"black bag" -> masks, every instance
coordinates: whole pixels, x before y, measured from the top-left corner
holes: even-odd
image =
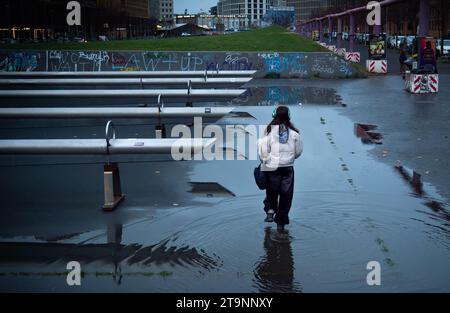
[[[254,175],[255,181],[257,185],[260,190],[264,190],[267,189],[267,180],[268,182],[267,172],[262,170],[261,169],[261,163],[259,166],[254,169]]]

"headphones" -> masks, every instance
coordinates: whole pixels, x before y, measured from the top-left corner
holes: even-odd
[[[277,114],[277,111],[280,106],[278,106],[274,108],[272,115],[273,118],[276,118]],[[288,114],[290,120],[291,118],[291,112],[288,106],[285,107],[288,109]]]

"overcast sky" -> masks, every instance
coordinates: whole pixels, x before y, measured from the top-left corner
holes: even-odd
[[[195,13],[199,13],[202,8],[204,12],[207,13],[211,7],[217,5],[218,0],[174,0],[174,13],[177,14],[184,14],[185,9],[187,9],[189,14]]]

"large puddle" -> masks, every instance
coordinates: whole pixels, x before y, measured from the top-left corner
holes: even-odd
[[[2,208],[0,212],[0,291],[101,291],[124,292],[141,291],[162,292],[331,292],[450,291],[450,221],[448,208],[431,185],[424,184],[419,192],[411,185],[407,168],[402,171],[374,160],[368,152],[371,147],[363,144],[354,134],[354,122],[339,114],[339,96],[332,90],[318,91],[318,99],[303,88],[280,89],[280,97],[267,97],[276,87],[258,88],[240,110],[249,112],[255,119],[225,118],[218,123],[269,123],[273,104],[291,104],[293,122],[300,129],[305,142],[304,154],[296,164],[294,204],[291,213],[291,224],[283,233],[263,221],[262,203],[264,195],[254,184],[252,173],[258,161],[194,161],[175,163],[159,158],[121,158],[122,185],[127,198],[116,212],[102,213],[102,158],[86,158],[81,161],[77,158],[5,157],[0,158],[1,172]],[[102,125],[78,124],[74,128],[71,124],[47,129],[38,135],[56,137],[76,133],[80,136],[90,136],[100,131]],[[70,261],[80,261],[83,273],[82,285],[76,288],[66,285],[66,264]],[[381,263],[381,286],[371,287],[366,284],[367,265],[371,260]],[[37,136],[34,128],[8,128],[0,136]],[[129,125],[123,128],[125,135],[141,134],[150,129]]]

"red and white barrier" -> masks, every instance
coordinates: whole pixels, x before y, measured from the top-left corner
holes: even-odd
[[[346,62],[347,61],[355,63],[360,63],[360,58],[361,60],[360,53],[358,52],[346,52],[345,55]]]
[[[387,60],[367,60],[366,63],[366,67],[368,72],[371,73],[383,74],[387,74],[388,70],[387,64]]]
[[[344,48],[341,48],[337,49],[337,54],[340,56],[345,57],[346,51],[346,49]]]
[[[327,47],[326,45],[327,49],[331,51],[331,52],[335,52],[336,50],[336,46],[332,45],[327,45]]]
[[[405,86],[406,90],[414,94],[433,93],[437,93],[439,90],[439,74],[419,74],[407,73],[405,81]]]

